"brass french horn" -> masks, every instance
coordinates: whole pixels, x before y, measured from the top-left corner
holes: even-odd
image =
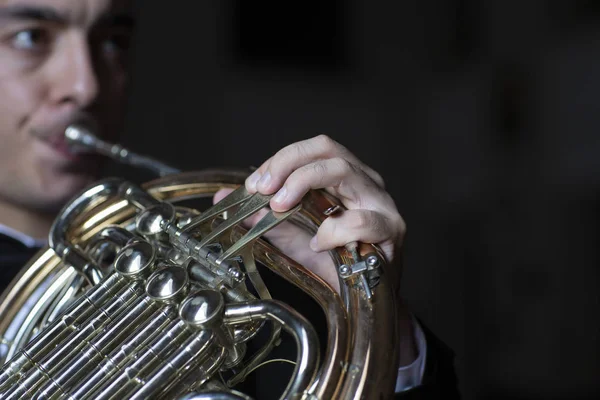
[[[310,191],[299,206],[283,214],[270,211],[249,231],[240,222],[268,206],[270,196],[248,193],[244,188],[245,171],[210,170],[182,172],[116,145],[101,141],[83,125],[72,125],[65,134],[75,149],[97,152],[129,164],[154,170],[161,177],[141,185],[116,178],[104,179],[83,191],[64,207],[52,226],[48,243],[20,272],[0,297],[0,399],[250,399],[235,386],[268,359],[283,330],[293,336],[298,350],[294,369],[281,399],[385,399],[393,396],[399,356],[395,299],[380,250],[375,246],[357,242],[330,252],[333,267],[338,271],[340,292],[262,238],[265,233],[284,221],[294,223],[313,234],[328,215],[342,209],[341,203],[323,191]],[[324,355],[311,322],[292,307],[272,297],[256,265],[261,265],[298,287],[317,302],[324,312],[328,333]],[[186,205],[199,199],[209,199],[221,188],[236,189],[221,201],[202,210]],[[255,354],[247,354],[247,345],[261,329],[271,329],[266,342]]]

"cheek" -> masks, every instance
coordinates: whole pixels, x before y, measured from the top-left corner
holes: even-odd
[[[14,76],[10,78],[2,77],[0,81],[0,171],[3,179],[28,176],[33,173],[32,144],[32,138],[27,133],[28,123],[43,98],[39,90],[40,85],[32,79],[21,76]]]
[[[15,133],[22,128],[32,114],[42,101],[43,97],[43,87],[35,79],[21,76],[15,76],[17,77],[5,78],[0,79],[0,116],[1,114],[0,123],[3,127],[3,131],[7,130]]]

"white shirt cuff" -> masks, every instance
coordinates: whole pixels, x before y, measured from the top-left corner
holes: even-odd
[[[426,358],[427,346],[425,335],[417,320],[412,315],[415,342],[417,347],[418,356],[411,364],[399,368],[397,378],[395,391],[397,393],[408,390],[421,384],[425,368],[425,362]]]

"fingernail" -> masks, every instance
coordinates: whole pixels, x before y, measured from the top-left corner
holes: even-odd
[[[273,202],[274,201],[278,203],[282,203],[285,199],[287,195],[287,190],[285,186],[279,190],[273,198]]]
[[[271,179],[271,175],[269,171],[267,171],[258,182],[257,186],[264,190],[268,189]]]
[[[317,237],[316,235],[312,237],[309,243],[310,248],[314,251],[318,251],[317,242]]]
[[[256,187],[258,182],[261,177],[261,173],[257,171],[255,171],[248,177],[247,181],[247,185],[248,189],[252,190],[256,190]]]

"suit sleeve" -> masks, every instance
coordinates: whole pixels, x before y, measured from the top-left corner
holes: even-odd
[[[419,400],[423,399],[430,400],[440,399],[451,400],[460,400],[460,395],[458,389],[458,382],[455,370],[454,362],[455,356],[453,351],[444,343],[439,339],[419,320],[419,323],[425,335],[427,345],[427,349],[424,372],[420,385],[405,391],[401,392],[395,394],[394,399],[403,400]]]

